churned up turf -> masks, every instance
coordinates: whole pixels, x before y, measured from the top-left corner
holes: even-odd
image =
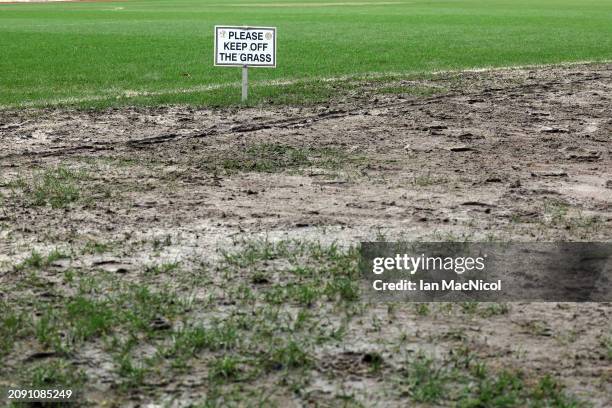
[[[101,110],[31,109],[0,113],[0,255],[0,387],[71,388],[79,393],[74,406],[279,407],[584,407],[612,407],[612,305],[608,303],[380,303],[368,301],[358,272],[359,246],[361,241],[493,241],[500,242],[577,241],[609,242],[612,237],[612,166],[609,147],[612,130],[612,63],[582,66],[433,75],[427,82],[399,80],[386,84],[354,82],[354,90],[312,107],[197,109],[190,107],[136,107]]]

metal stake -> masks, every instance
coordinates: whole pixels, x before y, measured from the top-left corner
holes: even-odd
[[[244,65],[242,69],[242,97],[241,99],[243,103],[247,101],[248,95],[248,66]]]

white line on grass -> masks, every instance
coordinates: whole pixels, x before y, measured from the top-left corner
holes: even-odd
[[[0,0],[0,3],[37,3],[56,2],[72,2],[75,0]]]
[[[335,3],[333,2],[323,3],[311,2],[289,3],[236,3],[224,4],[221,6],[232,7],[262,7],[266,8],[287,7],[291,8],[312,7],[323,7],[346,6],[371,6],[390,5],[411,4],[415,4],[411,2],[391,1],[393,2],[339,2]]]
[[[350,80],[373,79],[388,77],[404,77],[408,75],[430,74],[435,75],[462,73],[478,73],[502,71],[516,71],[532,69],[567,67],[591,64],[601,64],[612,63],[612,60],[584,60],[580,61],[548,64],[535,64],[499,67],[472,68],[453,70],[443,70],[430,72],[426,71],[392,72],[375,72],[344,75],[332,77],[316,77],[282,80],[257,81],[252,83],[251,87],[282,86],[294,85],[303,82],[333,82]],[[105,95],[93,95],[82,97],[69,97],[31,101],[13,104],[0,105],[0,109],[9,109],[45,106],[79,104],[92,102],[127,99],[142,97],[152,97],[179,94],[187,94],[211,91],[228,88],[236,88],[241,86],[240,81],[230,83],[203,85],[187,88],[180,88],[152,91],[122,90],[111,90],[99,91]]]

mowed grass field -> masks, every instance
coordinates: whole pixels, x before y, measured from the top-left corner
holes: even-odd
[[[319,0],[163,0],[129,1],[117,2],[54,3],[40,4],[0,4],[0,108],[72,104],[83,106],[184,103],[200,105],[227,105],[239,101],[239,68],[213,68],[213,28],[214,24],[278,26],[278,69],[251,69],[252,103],[297,103],[325,98],[334,91],[318,80],[352,75],[387,74],[400,75],[454,69],[554,63],[570,61],[599,61],[612,59],[612,2],[608,0],[412,0],[367,1]]]

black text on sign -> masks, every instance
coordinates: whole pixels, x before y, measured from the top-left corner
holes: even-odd
[[[215,26],[215,66],[222,66],[276,67],[276,28],[272,27],[241,27]]]

